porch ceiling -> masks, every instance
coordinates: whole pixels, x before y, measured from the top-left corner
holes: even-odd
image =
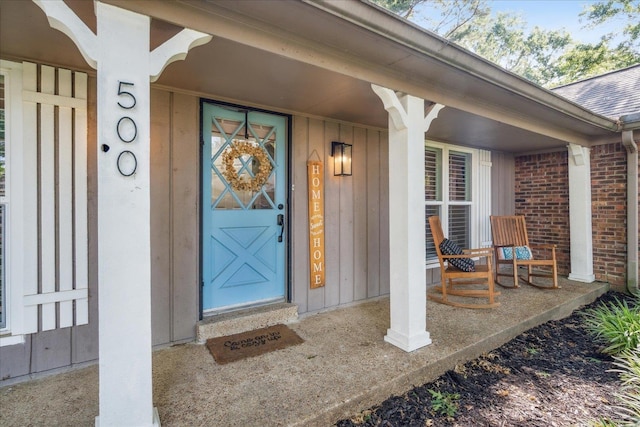
[[[565,147],[568,141],[586,144],[618,139],[613,121],[591,113],[545,90],[532,85],[412,25],[364,2],[285,1],[192,1],[172,2],[107,0],[118,6],[152,16],[152,48],[185,26],[215,35],[210,43],[192,50],[185,60],[169,65],[156,84],[216,99],[227,100],[284,112],[329,118],[383,128],[387,127],[387,113],[370,86],[372,82],[447,105],[428,131],[428,138],[459,144],[517,153]],[[42,11],[30,1],[2,2],[0,17],[0,57],[8,59],[26,59],[90,71],[71,39],[58,31],[51,29]],[[92,1],[66,1],[95,32]]]

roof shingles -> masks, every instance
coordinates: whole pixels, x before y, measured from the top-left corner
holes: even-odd
[[[630,67],[552,89],[552,91],[596,113],[610,118],[617,119],[624,115],[640,113],[640,64]]]

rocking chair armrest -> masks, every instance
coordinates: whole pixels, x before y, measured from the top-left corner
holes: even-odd
[[[494,248],[501,248],[510,247],[512,248],[517,246],[514,244],[505,244],[503,245],[493,245]]]
[[[543,249],[556,249],[557,247],[557,245],[553,244],[542,244],[538,245],[530,245],[530,248]]]
[[[551,244],[544,244],[540,245],[537,245],[529,246],[532,250],[534,249],[538,250],[549,251],[553,254],[555,254],[558,247],[558,246]]]
[[[493,249],[491,248],[476,248],[474,249],[465,249],[464,248],[463,253],[468,254],[470,254],[474,256],[488,256],[492,257],[493,255]]]
[[[478,255],[468,253],[467,254],[453,255],[444,255],[444,254],[441,256],[443,260],[455,258],[472,258]]]

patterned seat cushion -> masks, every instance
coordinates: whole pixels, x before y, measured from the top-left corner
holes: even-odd
[[[475,272],[475,264],[473,260],[469,258],[452,258],[447,260],[449,264],[463,271],[470,272]],[[444,239],[440,245],[440,249],[443,255],[462,255],[463,253],[462,249],[454,242],[448,239]]]
[[[498,250],[498,258],[505,260],[513,260],[513,250],[515,248],[516,260],[529,260],[533,259],[532,250],[527,246],[518,246],[514,248],[510,247],[503,247]]]

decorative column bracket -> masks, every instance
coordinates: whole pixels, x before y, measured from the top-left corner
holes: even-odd
[[[44,11],[51,27],[64,33],[75,43],[86,62],[94,69],[98,69],[98,57],[97,52],[98,38],[74,12],[62,1],[39,0],[32,1]],[[211,35],[185,28],[150,53],[150,82],[157,81],[164,69],[173,62],[185,59],[190,49],[207,43],[212,39]]]
[[[212,36],[190,29],[183,29],[183,30],[159,46],[150,53],[150,81],[153,82],[157,81],[164,69],[170,64],[179,60],[184,60],[191,49],[208,43],[212,38]]]
[[[582,146],[574,144],[570,144],[567,148],[569,153],[570,158],[576,166],[585,166],[585,153]]]
[[[407,128],[408,118],[407,112],[401,103],[397,93],[393,90],[372,84],[371,86],[373,90],[383,102],[384,107],[392,120],[397,130],[402,130]],[[424,119],[422,130],[426,133],[430,127],[432,121],[437,118],[440,110],[446,106],[437,103],[432,105],[428,108],[428,112]]]
[[[75,43],[84,59],[93,69],[97,69],[98,47],[97,37],[75,13],[63,1],[39,0],[33,0],[34,3],[42,9],[46,16],[51,27],[60,31],[69,37]]]

